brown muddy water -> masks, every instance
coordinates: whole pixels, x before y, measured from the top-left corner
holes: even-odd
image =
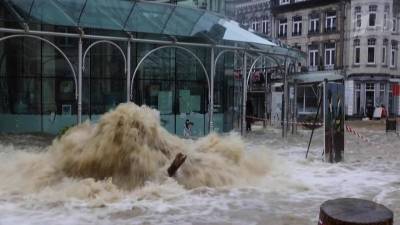
[[[255,131],[244,139],[233,133],[221,136],[213,135],[194,141],[181,139],[169,134],[159,125],[157,114],[148,108],[131,105],[121,105],[114,111],[105,115],[97,125],[86,123],[67,132],[62,138],[51,141],[52,137],[32,135],[0,135],[0,224],[173,224],[214,225],[235,224],[307,225],[317,224],[320,203],[332,198],[349,197],[369,199],[385,205],[395,212],[395,225],[400,225],[400,137],[394,134],[386,134],[381,129],[357,128],[360,132],[370,139],[370,143],[365,143],[353,136],[346,135],[345,163],[329,164],[322,162],[322,130],[317,130],[309,159],[304,158],[310,131],[299,131],[298,135],[290,137],[287,141],[282,141],[280,130],[276,128]],[[178,151],[188,155],[188,159],[174,178],[168,178],[166,170]]]

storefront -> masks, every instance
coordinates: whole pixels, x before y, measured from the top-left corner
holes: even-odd
[[[242,117],[243,85],[247,89],[245,82],[235,82],[233,68],[241,68],[247,76],[251,64],[261,56],[271,58],[277,67],[283,66],[283,58],[294,61],[303,55],[297,51],[286,48],[240,28],[237,24],[218,15],[205,11],[171,5],[120,0],[69,0],[65,1],[45,0],[33,0],[23,1],[11,0],[0,2],[0,132],[10,132],[19,133],[34,132],[55,133],[64,128],[87,120],[96,121],[99,116],[123,102],[132,101],[138,104],[145,104],[160,110],[161,122],[170,132],[181,135],[184,122],[188,119],[194,123],[194,135],[199,136],[209,133],[210,129],[220,132],[230,131],[235,128],[235,118]]]

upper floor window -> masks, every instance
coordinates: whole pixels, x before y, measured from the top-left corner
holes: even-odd
[[[361,10],[361,6],[357,6],[359,7],[355,7],[355,25],[358,29],[359,28],[362,26],[362,17]]]
[[[320,27],[319,23],[319,19],[318,15],[312,15],[310,16],[309,33],[318,33],[320,29],[319,27]]]
[[[335,64],[335,50],[336,46],[335,43],[329,43],[325,44],[325,69],[333,69]]]
[[[395,19],[393,19],[392,26],[392,31],[395,32],[397,31],[397,20]]]
[[[360,64],[360,39],[355,39],[354,42],[354,64]]]
[[[377,9],[377,5],[370,5],[369,8],[369,26],[373,27],[376,26],[376,17]]]
[[[269,31],[268,27],[269,23],[267,19],[263,19],[262,22],[262,33],[267,34],[269,33]]]
[[[309,70],[311,71],[315,71],[317,70],[318,62],[318,57],[319,59],[318,52],[318,45],[310,45],[309,48]]]
[[[392,41],[391,57],[391,61],[390,66],[393,68],[397,66],[396,63],[397,65],[397,58],[398,42],[396,41]]]
[[[286,37],[287,35],[287,19],[283,19],[279,21],[279,27],[278,36],[281,37]]]
[[[252,30],[257,31],[257,22],[258,21],[254,20],[251,22],[251,26]]]
[[[280,0],[280,5],[283,5],[291,3],[290,2],[290,0]]]
[[[302,35],[302,17],[300,16],[297,16],[293,17],[293,31],[292,36],[298,36]]]
[[[336,13],[335,11],[333,12],[327,12],[326,16],[325,27],[326,31],[328,32],[332,31],[336,31]]]
[[[388,40],[386,39],[384,39],[382,49],[382,62],[381,60],[382,65],[387,65],[387,50]]]
[[[368,40],[368,64],[375,64],[375,48],[376,40],[375,38],[371,38],[369,39]]]

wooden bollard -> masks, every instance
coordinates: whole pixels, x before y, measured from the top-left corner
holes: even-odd
[[[323,203],[320,208],[320,214],[319,221],[318,225],[393,225],[393,212],[384,206],[371,201],[359,199],[349,198],[341,198],[343,199],[329,200]]]

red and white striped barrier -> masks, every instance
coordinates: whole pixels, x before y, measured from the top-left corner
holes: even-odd
[[[324,124],[322,123],[305,122],[292,122],[291,121],[287,122],[287,123],[292,124],[305,125],[312,125],[321,126]],[[253,119],[259,121],[264,121],[268,122],[271,121],[271,120],[263,118],[254,117],[250,116],[245,117],[251,119]],[[286,123],[286,122],[287,121],[277,120],[272,120],[272,122],[284,122]]]
[[[370,143],[370,141],[365,137],[359,133],[351,127],[347,125],[344,127],[346,127],[346,131],[356,136],[365,142]]]

